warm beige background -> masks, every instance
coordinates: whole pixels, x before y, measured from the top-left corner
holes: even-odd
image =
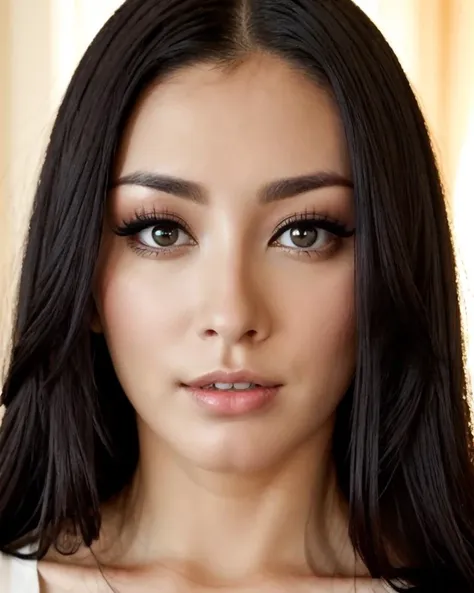
[[[119,4],[120,0],[0,0],[0,78],[2,82],[0,94],[0,231],[2,239],[0,253],[0,360],[4,359],[7,351],[14,287],[18,275],[20,248],[27,226],[27,217],[42,154],[55,111],[77,61],[96,31]],[[395,50],[415,88],[429,122],[457,225],[457,238],[465,269],[474,280],[474,238],[472,230],[473,194],[470,170],[474,165],[474,0],[357,0],[359,4],[382,30]],[[465,283],[467,297],[469,285]]]

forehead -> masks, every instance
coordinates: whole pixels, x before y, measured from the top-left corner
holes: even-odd
[[[226,71],[214,64],[198,64],[184,68],[148,90],[137,104],[123,135],[117,166],[119,176],[139,170],[147,170],[192,177],[204,183],[212,181],[216,184],[233,182],[237,177],[260,183],[262,179],[303,173],[317,169],[333,170],[350,177],[349,158],[337,107],[328,91],[319,87],[307,76],[279,58],[271,56],[258,56],[247,61],[232,71]]]

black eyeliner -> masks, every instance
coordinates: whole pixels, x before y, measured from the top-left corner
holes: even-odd
[[[136,213],[133,219],[122,221],[122,224],[111,229],[116,235],[124,237],[135,235],[147,228],[163,224],[167,222],[177,226],[186,232],[190,232],[183,220],[168,211],[159,212],[155,211],[151,212],[140,212]]]
[[[355,234],[355,228],[351,229],[338,220],[325,216],[317,214],[316,211],[307,211],[296,214],[282,221],[273,235],[271,241],[273,241],[289,229],[296,226],[301,226],[309,228],[316,228],[324,230],[340,238],[349,238]]]

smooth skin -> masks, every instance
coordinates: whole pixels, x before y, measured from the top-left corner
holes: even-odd
[[[125,132],[114,173],[115,187],[110,192],[95,286],[97,316],[92,330],[104,333],[118,377],[137,413],[141,451],[138,471],[129,492],[105,508],[102,536],[93,549],[111,586],[106,584],[89,549],[65,559],[52,551],[39,565],[43,593],[86,592],[150,593],[158,591],[243,593],[253,591],[323,592],[384,591],[380,582],[370,579],[362,562],[354,556],[347,533],[347,509],[337,489],[330,448],[336,410],[355,372],[354,237],[339,238],[324,229],[315,229],[305,251],[293,241],[301,226],[274,237],[283,221],[305,213],[335,220],[353,231],[355,216],[349,156],[336,105],[326,91],[276,57],[256,54],[231,72],[209,63],[184,68],[148,91],[139,102]],[[250,370],[283,385],[274,401],[261,410],[231,419],[201,408],[181,385],[213,370]],[[154,215],[165,211],[185,227],[168,236],[174,248],[165,252],[156,239],[156,224],[131,237],[118,236],[113,230],[138,214]],[[292,188],[288,196],[262,201],[264,189],[277,180],[323,173],[348,180],[326,187]],[[193,183],[194,195],[181,196],[141,185],[153,175],[177,177]],[[314,565],[311,569],[305,556],[304,534],[309,517],[308,543]]]

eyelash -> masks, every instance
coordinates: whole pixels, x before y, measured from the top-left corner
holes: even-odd
[[[338,220],[318,214],[315,210],[307,210],[297,213],[283,220],[278,226],[271,238],[270,244],[274,244],[283,233],[292,228],[298,226],[308,229],[316,229],[323,230],[334,236],[329,246],[321,250],[307,249],[295,247],[289,248],[281,245],[281,249],[296,255],[305,255],[309,257],[321,257],[337,249],[343,239],[351,237],[355,234],[355,229],[350,229]],[[166,209],[159,211],[154,209],[150,211],[137,211],[132,219],[122,221],[121,225],[112,229],[115,234],[128,239],[131,247],[141,256],[162,257],[183,247],[188,247],[190,245],[165,247],[159,247],[155,250],[138,242],[136,237],[141,231],[158,226],[164,222],[174,222],[178,228],[186,233],[192,238],[191,230],[184,220]]]

